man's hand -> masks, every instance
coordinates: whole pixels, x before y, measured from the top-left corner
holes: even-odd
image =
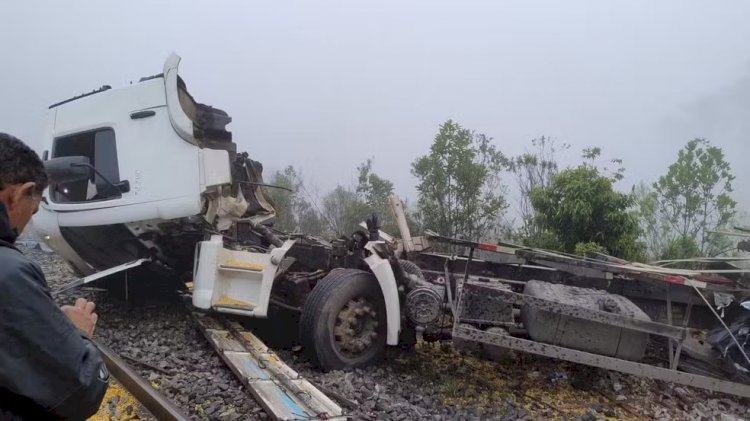
[[[65,315],[69,318],[74,325],[89,336],[92,336],[94,331],[95,326],[98,319],[98,314],[94,313],[95,307],[94,303],[83,298],[78,298],[74,306],[65,305],[61,307],[61,309]]]

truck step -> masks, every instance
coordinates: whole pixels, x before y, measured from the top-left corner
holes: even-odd
[[[254,396],[269,415],[278,420],[345,419],[342,408],[312,384],[287,365],[257,337],[237,323],[218,315],[193,312],[192,314],[200,329],[225,363]]]

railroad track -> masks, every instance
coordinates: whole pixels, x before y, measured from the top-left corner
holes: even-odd
[[[97,340],[91,340],[98,349],[109,372],[124,390],[131,395],[156,418],[161,421],[180,421],[189,420],[188,416],[171,401],[155,389],[144,379],[140,376],[112,350]],[[64,293],[82,286],[81,280],[77,279],[51,293],[52,297],[57,297]]]
[[[279,420],[345,419],[343,409],[318,388],[287,365],[254,334],[246,330],[238,323],[222,315],[196,312],[183,294],[181,299],[194,324],[204,336],[215,352],[234,375],[247,389],[270,417]],[[103,344],[95,342],[100,351],[109,370],[118,383],[159,420],[184,420],[189,419],[185,413],[138,375],[115,353]],[[80,282],[74,281],[53,292],[53,297],[75,289],[81,286]],[[153,371],[156,367],[149,365],[149,369]]]
[[[285,364],[279,357],[251,332],[247,331],[238,323],[220,315],[203,313],[193,311],[192,315],[201,331],[220,357],[237,377],[248,389],[269,415],[279,420],[346,419],[342,408],[311,383]]]
[[[168,399],[156,390],[151,387],[144,379],[137,374],[114,352],[107,347],[95,341],[94,342],[101,353],[102,358],[110,373],[124,389],[128,392],[152,414],[157,419],[161,421],[184,421],[190,418],[184,413]]]

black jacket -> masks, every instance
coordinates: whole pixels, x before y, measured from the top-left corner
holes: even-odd
[[[23,255],[13,244],[17,235],[10,227],[5,206],[0,201],[0,420],[85,419],[97,411],[107,388],[108,374],[99,352],[91,341],[73,325],[52,299],[43,273],[39,266]]]

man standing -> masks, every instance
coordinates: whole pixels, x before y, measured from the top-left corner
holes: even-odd
[[[57,307],[51,296],[44,275],[39,266],[24,256],[13,244],[38,208],[48,181],[44,166],[37,154],[17,138],[0,132],[0,420],[85,419],[97,411],[108,385],[108,374],[99,352],[89,338],[92,334],[97,320],[94,303],[81,298],[72,306]]]

